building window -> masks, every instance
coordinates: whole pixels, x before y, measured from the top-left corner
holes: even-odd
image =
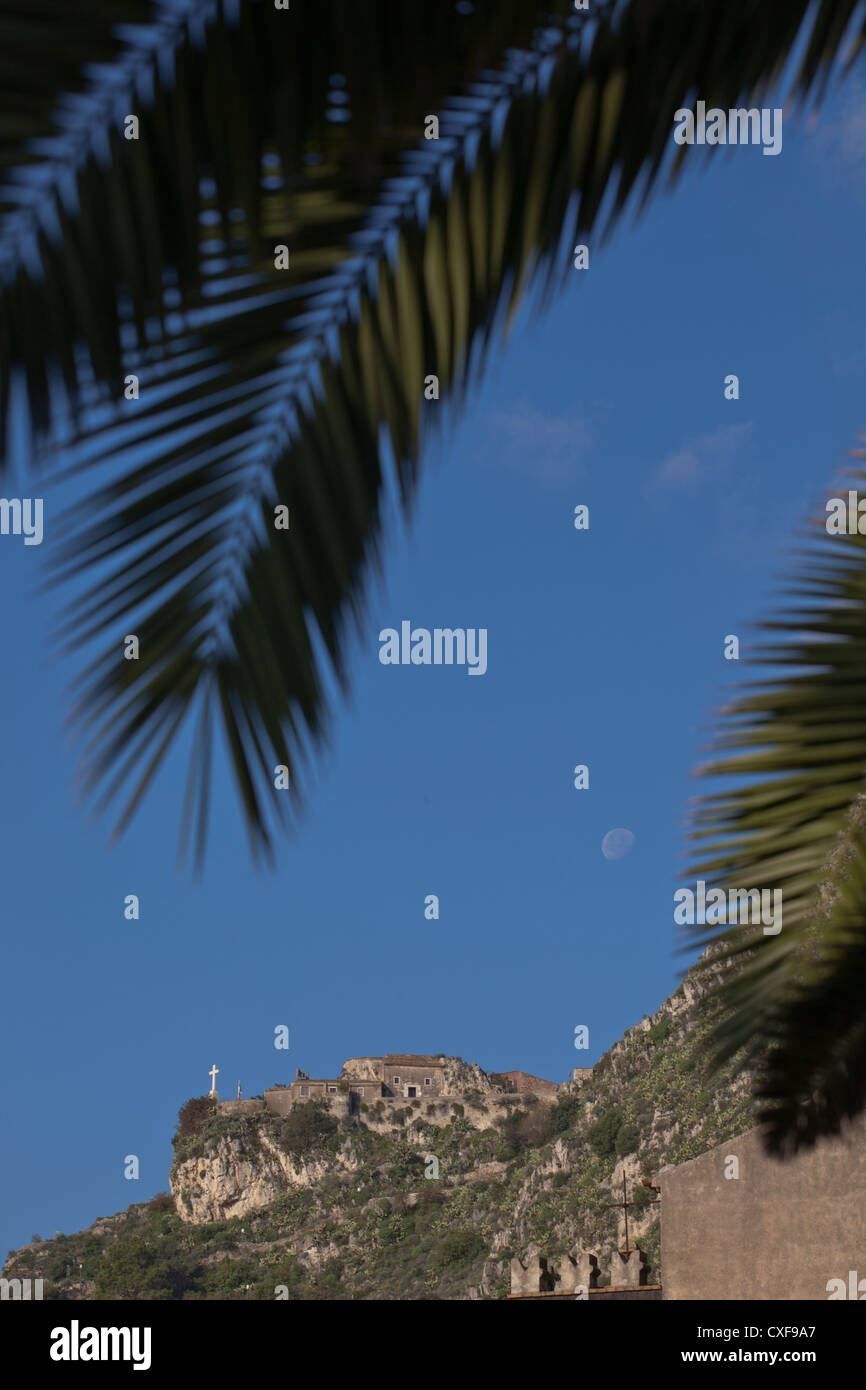
[[[305,1086],[301,1086],[301,1096],[309,1096],[309,1087]]]
[[[399,1077],[394,1075],[393,1079],[393,1083],[395,1084],[399,1084]]]
[[[424,1081],[424,1085],[426,1086],[430,1086],[431,1084],[431,1079],[429,1078],[425,1078]]]
[[[328,1089],[330,1093],[336,1093],[337,1088],[335,1087],[337,1086],[329,1086]]]

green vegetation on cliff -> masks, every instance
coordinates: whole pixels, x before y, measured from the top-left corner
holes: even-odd
[[[608,1208],[614,1167],[625,1162],[632,1199],[643,1205],[652,1198],[639,1180],[699,1154],[752,1126],[752,1104],[745,1079],[736,1077],[736,1058],[722,1073],[708,1073],[704,1047],[714,1017],[703,987],[687,978],[686,986],[606,1053],[583,1086],[565,1086],[554,1105],[532,1096],[488,1096],[489,1128],[477,1129],[459,1104],[444,1129],[427,1121],[421,1101],[388,1112],[383,1105],[354,1120],[337,1120],[316,1103],[299,1106],[284,1120],[269,1113],[221,1116],[197,1099],[181,1109],[171,1180],[195,1181],[193,1160],[210,1157],[224,1140],[248,1162],[264,1162],[268,1145],[302,1163],[316,1161],[318,1177],[307,1186],[287,1184],[277,1200],[228,1220],[188,1224],[178,1217],[168,1193],[94,1224],[89,1231],[31,1245],[9,1257],[6,1277],[44,1277],[46,1298],[203,1299],[409,1299],[502,1298],[509,1290],[509,1259],[532,1246],[553,1257],[578,1248],[597,1252],[603,1269],[617,1242],[617,1216]],[[659,1221],[653,1208],[631,1213],[652,1281],[659,1279]],[[436,1155],[440,1177],[428,1179],[426,1155]]]

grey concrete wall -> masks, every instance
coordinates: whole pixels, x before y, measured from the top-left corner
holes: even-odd
[[[219,1105],[220,1114],[251,1114],[259,1112],[265,1109],[265,1101],[261,1099],[250,1099],[221,1101]]]
[[[837,1277],[848,1283],[849,1271],[858,1270],[858,1279],[866,1279],[866,1121],[860,1120],[842,1137],[824,1141],[814,1150],[782,1163],[765,1155],[756,1128],[685,1164],[662,1169],[658,1179],[661,1189],[661,1266],[665,1300],[828,1300],[827,1282]],[[739,1160],[739,1177],[725,1177],[731,1156]]]
[[[336,1118],[348,1117],[351,1112],[351,1099],[349,1095],[340,1093],[302,1097],[287,1089],[272,1089],[265,1092],[265,1099],[264,1103],[269,1111],[284,1118],[288,1115],[293,1106],[309,1103],[314,1100],[326,1100],[329,1113]]]
[[[279,1088],[265,1091],[265,1103],[268,1110],[283,1117],[287,1116],[291,1108],[292,1098],[290,1090]]]
[[[517,1070],[499,1074],[515,1088],[513,1093],[522,1094],[535,1094],[541,1096],[552,1095],[557,1096],[559,1089],[559,1083],[551,1082]]]

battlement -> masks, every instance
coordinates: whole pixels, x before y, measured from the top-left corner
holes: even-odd
[[[601,1282],[602,1274],[597,1256],[589,1251],[563,1255],[556,1263],[535,1254],[524,1261],[518,1257],[511,1260],[511,1298],[568,1297],[573,1298],[625,1298],[642,1296],[662,1298],[661,1285],[646,1283],[646,1265],[643,1252],[635,1246],[627,1251],[613,1251],[607,1283]]]

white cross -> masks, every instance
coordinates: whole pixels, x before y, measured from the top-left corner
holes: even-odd
[[[212,1084],[210,1094],[214,1094],[216,1087],[215,1083],[217,1073],[218,1075],[219,1069],[213,1064],[209,1074],[211,1076]]]

